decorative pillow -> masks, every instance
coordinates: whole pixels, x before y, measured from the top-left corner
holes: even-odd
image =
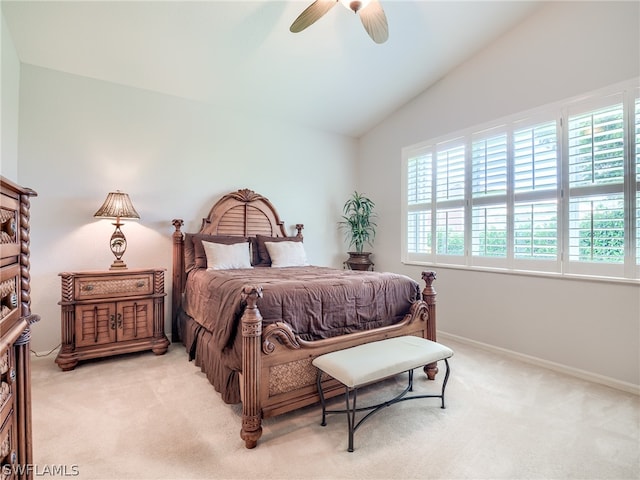
[[[267,249],[271,259],[271,267],[307,266],[308,263],[303,243],[294,241],[282,241],[278,242],[265,242],[266,249]]]
[[[302,238],[298,237],[274,237],[266,236],[258,234],[256,237],[259,260],[259,265],[271,265],[271,259],[268,251],[265,245],[266,242],[273,242],[271,243],[288,241],[289,242],[302,242]]]
[[[202,245],[207,259],[207,269],[212,270],[235,269],[252,268],[250,258],[249,242],[228,244],[216,243],[202,241]]]
[[[185,250],[185,271],[188,272],[194,268],[207,268],[207,260],[205,252],[203,248],[202,242],[205,241],[213,243],[226,244],[246,243],[249,240],[245,237],[201,234],[186,234],[184,246]]]
[[[251,262],[253,266],[269,266],[267,265],[261,265],[258,248],[258,243],[256,237],[248,237],[249,243],[250,241],[251,258]]]
[[[184,268],[187,273],[195,268],[195,251],[193,239],[194,234],[185,234],[184,239],[184,259],[185,263]]]

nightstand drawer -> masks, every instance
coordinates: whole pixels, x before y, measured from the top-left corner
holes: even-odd
[[[121,276],[115,275],[110,278],[106,278],[103,276],[92,277],[88,276],[77,277],[75,280],[75,296],[76,300],[81,300],[103,298],[126,297],[140,295],[149,295],[153,293],[153,273]]]

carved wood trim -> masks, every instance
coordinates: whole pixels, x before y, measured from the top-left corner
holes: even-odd
[[[262,351],[267,355],[273,353],[276,347],[272,341],[274,337],[282,344],[291,349],[298,349],[301,347],[300,340],[294,333],[289,325],[284,322],[276,322],[265,327],[262,337]]]
[[[262,416],[260,401],[261,383],[261,356],[260,347],[262,331],[262,317],[257,307],[257,301],[262,295],[262,288],[257,286],[245,286],[242,291],[242,298],[247,304],[241,319],[242,333],[242,376],[244,388],[244,397],[242,405],[242,427],[240,435],[245,442],[246,448],[254,448],[262,434],[261,420]]]
[[[31,292],[30,279],[30,196],[37,196],[36,192],[30,189],[24,189],[20,197],[20,230],[19,234],[20,242],[20,261],[21,287],[20,292],[21,294],[22,316],[29,316],[31,313],[30,309],[31,305],[31,299],[30,292]]]

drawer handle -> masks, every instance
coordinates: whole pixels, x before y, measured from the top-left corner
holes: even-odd
[[[123,314],[119,313],[117,315],[113,315],[113,313],[110,317],[110,328],[113,330],[117,329],[115,328],[121,329],[122,327],[122,315]]]
[[[94,307],[94,343],[98,343],[98,308],[96,304]]]
[[[0,230],[7,234],[13,242],[15,240],[16,224],[15,217],[12,215],[11,217],[5,220],[0,223]]]
[[[136,283],[136,287],[141,288],[145,286],[145,282],[141,280],[140,280]]]
[[[0,390],[0,406],[4,406],[7,400],[10,396],[11,395],[11,391],[10,387],[8,383],[2,382]]]
[[[9,371],[8,378],[11,382],[12,383],[14,383],[16,379],[17,375],[15,370],[16,369],[12,367]]]
[[[9,291],[6,296],[0,299],[0,305],[3,305],[7,307],[12,310],[16,308],[18,305],[18,296],[16,292],[14,291]]]
[[[11,446],[10,441],[10,436],[8,432],[7,434],[2,442],[0,446],[0,457],[4,458],[5,457],[9,454]]]
[[[85,284],[82,288],[83,290],[88,291],[92,291],[94,288],[94,286],[90,284],[86,285]]]

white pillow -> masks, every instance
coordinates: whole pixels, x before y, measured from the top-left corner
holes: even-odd
[[[207,269],[212,270],[233,269],[252,268],[250,258],[249,242],[244,242],[226,245],[225,244],[202,241],[203,246],[207,260]]]
[[[302,242],[281,241],[279,242],[265,242],[265,245],[271,259],[271,267],[302,266],[309,265],[307,259],[303,244]]]

